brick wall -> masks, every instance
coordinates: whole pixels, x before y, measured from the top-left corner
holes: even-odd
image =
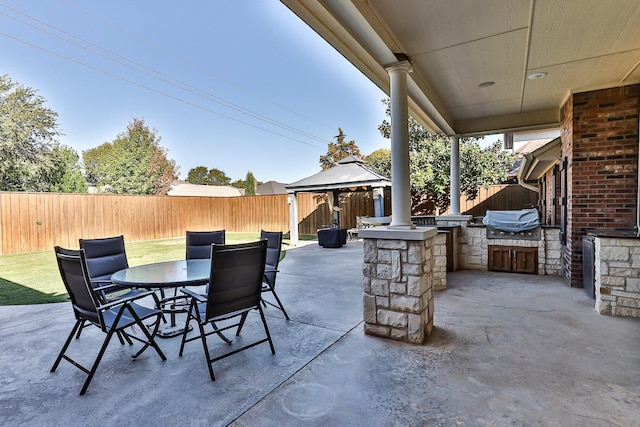
[[[582,257],[581,238],[590,230],[610,231],[634,228],[636,221],[637,173],[638,153],[639,85],[621,87],[573,94],[563,108],[562,129],[562,153],[568,160],[567,181],[568,185],[567,216],[567,244],[564,250],[564,275],[572,286],[582,287]]]
[[[539,183],[540,195],[540,199],[538,203],[539,209],[541,216],[541,223],[545,225],[552,226],[558,225],[560,223],[559,214],[559,208],[557,205],[560,199],[560,187],[556,178],[556,174],[558,174],[558,165],[546,172]]]

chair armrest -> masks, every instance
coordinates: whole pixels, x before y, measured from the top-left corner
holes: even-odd
[[[194,298],[199,302],[205,302],[207,301],[207,297],[191,290],[186,288],[181,288],[181,292]]]
[[[157,307],[158,302],[157,297],[153,291],[145,291],[143,292],[136,293],[133,295],[129,296],[117,299],[117,300],[104,304],[99,307],[100,310],[105,310],[125,304],[151,295],[154,299]]]
[[[108,291],[109,289],[120,290],[124,287],[117,285],[116,285],[111,282],[99,281],[92,281],[91,283],[93,287],[94,291]],[[94,284],[98,284],[101,283],[108,283],[103,285],[98,286],[94,286]]]

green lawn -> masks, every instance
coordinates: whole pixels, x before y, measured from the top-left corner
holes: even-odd
[[[17,305],[59,302],[67,301],[66,293],[57,266],[53,248],[49,251],[44,251],[5,255],[0,255],[0,305]],[[164,261],[184,259],[185,255],[185,237],[177,238],[125,243],[129,265],[133,266]],[[236,243],[252,241],[259,239],[259,233],[226,233],[226,243]],[[308,240],[317,236],[301,236],[300,240]],[[285,235],[284,243],[288,243],[288,235]]]

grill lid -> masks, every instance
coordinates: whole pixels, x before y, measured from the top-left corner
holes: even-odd
[[[482,221],[486,226],[495,228],[496,229],[509,232],[519,232],[533,229],[540,226],[537,209],[525,209],[523,210],[513,210],[497,211],[487,210],[485,215]]]

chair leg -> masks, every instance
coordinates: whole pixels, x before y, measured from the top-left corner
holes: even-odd
[[[139,316],[132,307],[127,304],[126,308],[129,312],[134,320],[136,325],[138,325],[147,339],[146,341],[140,338],[130,334],[123,329],[115,331],[117,334],[121,334],[132,344],[131,338],[132,338],[143,343],[143,345],[136,353],[132,355],[134,359],[141,355],[149,346],[153,347],[162,359],[162,360],[166,360],[166,358],[155,341],[155,337],[159,327],[161,314],[159,311],[155,316],[155,321],[148,326],[144,324],[143,320]],[[151,333],[148,328],[153,326]]]
[[[136,358],[150,346],[154,348],[163,361],[165,361],[166,357],[157,344],[154,338],[156,334],[159,327],[160,319],[160,314],[158,313],[155,324],[154,330],[150,333],[140,317],[137,315],[133,309],[129,309],[137,324],[141,329],[147,340],[141,349],[131,357]]]
[[[278,305],[276,305],[268,301],[262,300],[264,305],[265,304],[269,304],[281,310],[285,316],[286,320],[290,320],[290,319],[286,311],[277,294],[274,288],[270,287],[268,291],[264,291],[267,292],[271,292],[275,298]]]
[[[72,329],[66,341],[58,355],[50,371],[50,372],[54,372],[57,368],[73,338],[77,332],[79,336],[79,332],[83,323],[85,322],[81,320],[77,320]]]
[[[263,325],[271,350],[272,354],[275,354],[275,348],[273,343],[271,337],[262,308],[258,305],[261,318]]]
[[[76,335],[76,339],[79,339],[83,328],[84,328],[84,322],[81,323]]]
[[[210,323],[214,330],[217,335],[224,341],[228,344],[231,345],[233,341],[225,336],[219,329],[216,324],[216,323],[212,321]]]
[[[80,395],[84,395],[94,375],[108,345],[114,332],[114,329],[111,329],[107,334],[104,341],[102,346],[97,356],[91,369],[88,374],[88,376],[80,392]]]
[[[182,336],[181,344],[179,352],[179,354],[180,358],[183,354],[183,351],[186,340],[187,333],[189,332],[189,324],[193,315],[191,310],[196,309],[194,304],[193,301],[190,305],[186,320],[185,325]]]
[[[206,335],[204,329],[204,325],[200,322],[198,322],[203,347],[211,379],[213,381],[215,381],[215,377],[212,365],[212,362],[208,348]]]
[[[125,345],[125,340],[127,341],[129,345],[133,344],[131,340],[125,334],[123,340],[123,335],[118,331],[117,330],[117,335],[121,345]],[[82,330],[84,329],[86,325],[84,321],[83,321],[80,326],[78,330],[76,335],[76,339],[79,339],[81,335]]]
[[[118,330],[118,331],[115,332],[119,339],[121,344],[123,345],[126,343],[123,341],[127,340],[126,341],[129,345],[133,345],[133,343],[127,334],[123,331]]]
[[[249,312],[246,312],[242,314],[241,319],[238,325],[238,330],[237,328],[236,336],[239,336],[242,328],[246,320],[248,313]]]

